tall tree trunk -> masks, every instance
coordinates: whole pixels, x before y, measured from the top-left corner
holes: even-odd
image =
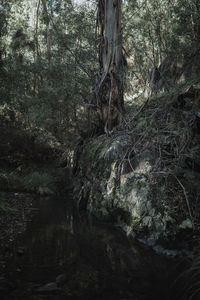
[[[122,52],[121,16],[121,0],[99,0],[98,5],[97,25],[100,37],[99,52],[99,59],[100,67],[97,80],[96,91],[97,103],[99,110],[101,125],[107,134],[116,125],[120,122],[121,115],[124,110],[123,87],[124,60]]]
[[[51,59],[51,47],[50,30],[50,17],[48,12],[46,0],[42,0],[43,8],[45,15],[46,30],[47,36],[47,47],[48,63],[50,67]]]
[[[36,8],[35,17],[35,52],[37,53],[34,53],[34,59],[37,55],[38,58],[39,54],[39,50],[38,39],[38,26],[39,14],[40,0],[38,0]]]
[[[35,64],[39,56],[39,50],[38,33],[39,16],[40,0],[38,0],[36,5],[35,14],[35,25],[34,42],[35,45],[34,50],[34,62]],[[34,72],[34,76],[33,89],[34,95],[36,94],[37,84],[38,78],[38,76],[35,70]]]

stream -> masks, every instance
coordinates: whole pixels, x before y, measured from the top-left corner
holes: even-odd
[[[179,299],[177,288],[174,288],[174,283],[182,269],[182,262],[155,254],[152,250],[127,237],[125,233],[113,225],[103,223],[85,213],[80,213],[75,206],[71,194],[61,199],[41,197],[33,201],[33,212],[27,223],[27,230],[13,243],[2,275],[5,281],[5,287],[0,292],[0,299],[10,300],[37,299],[95,299],[118,299],[123,300],[130,299],[134,300]]]

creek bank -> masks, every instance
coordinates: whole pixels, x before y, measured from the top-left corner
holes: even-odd
[[[36,193],[40,195],[51,195],[55,194],[59,191],[68,189],[69,186],[66,186],[66,182],[70,183],[70,172],[66,165],[66,162],[61,159],[65,149],[61,143],[48,131],[37,127],[32,126],[26,127],[23,122],[12,118],[7,112],[0,111],[0,137],[1,141],[0,148],[0,191],[7,192],[23,192]]]
[[[60,164],[60,158],[63,152],[62,147],[55,138],[48,132],[39,128],[25,128],[24,123],[14,120],[7,114],[0,112],[0,166],[0,252],[0,266],[2,266],[13,241],[26,230],[29,215],[33,212],[32,202],[39,197],[44,198],[57,195],[65,194],[70,187],[70,169],[65,166],[63,168]]]
[[[110,224],[103,224],[97,219],[84,213],[80,214],[71,193],[65,198],[34,199],[33,204],[35,212],[25,231],[13,244],[0,276],[0,296],[2,300],[19,299],[86,299],[115,299],[119,300],[130,299],[146,300],[159,299],[174,300],[182,299],[178,293],[182,291],[177,284],[175,291],[172,287],[176,278],[185,267],[185,263],[175,259],[171,259],[157,255],[151,250],[132,240],[127,238],[123,231]]]
[[[111,222],[120,227],[129,235],[152,247],[155,251],[171,256],[184,255],[191,256],[199,234],[200,222],[199,224],[200,206],[199,202],[200,192],[199,184],[200,176],[200,131],[197,125],[198,119],[197,107],[199,108],[197,100],[192,93],[189,99],[184,98],[191,106],[175,107],[180,95],[173,95],[170,103],[163,97],[151,101],[135,120],[128,124],[131,128],[114,133],[109,137],[104,135],[85,141],[77,157],[76,169],[77,179],[74,189],[80,209],[85,209],[107,222]]]

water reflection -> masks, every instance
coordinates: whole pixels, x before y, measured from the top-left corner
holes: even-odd
[[[12,255],[7,266],[6,277],[9,288],[2,291],[1,299],[114,299],[150,299],[174,299],[169,292],[169,286],[173,283],[172,273],[176,278],[176,273],[173,269],[173,261],[165,259],[156,255],[151,251],[128,239],[125,234],[110,224],[103,224],[85,215],[80,215],[74,207],[73,200],[69,199],[46,199],[42,198],[34,204],[40,209],[35,212],[26,232],[13,247]]]

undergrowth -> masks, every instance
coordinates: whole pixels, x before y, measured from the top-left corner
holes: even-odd
[[[200,122],[199,114],[200,108],[200,90],[198,86],[181,85],[174,89],[157,97],[154,97],[144,100],[143,104],[138,107],[136,102],[128,105],[126,117],[124,118],[122,130],[131,136],[132,144],[126,153],[123,159],[127,161],[131,170],[134,171],[132,163],[135,157],[139,156],[146,151],[155,155],[155,160],[148,175],[148,181],[152,186],[164,185],[167,192],[166,198],[173,213],[177,215],[177,218],[182,217],[191,219],[193,225],[193,229],[200,229],[200,188],[199,184],[200,180]],[[187,92],[190,95],[186,97],[181,95],[186,95]]]
[[[26,175],[24,178],[24,185],[27,190],[33,190],[39,188],[40,186],[43,187],[48,187],[52,185],[54,180],[53,179],[51,175],[46,173],[40,173],[37,171],[31,173]]]

